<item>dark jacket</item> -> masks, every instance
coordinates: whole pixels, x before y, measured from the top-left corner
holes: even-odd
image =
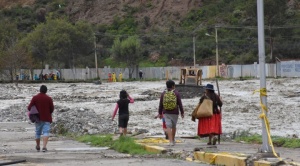
[[[175,109],[170,111],[171,110],[166,111],[163,107],[163,98],[166,91],[165,91],[161,94],[159,106],[159,110],[158,111],[160,115],[163,114],[175,114],[179,115],[179,109],[182,115],[183,113],[184,115],[184,112],[182,104],[181,97],[178,91],[176,90],[174,90],[175,96],[176,94],[177,102],[177,107]],[[173,89],[168,89],[168,91],[172,90]]]

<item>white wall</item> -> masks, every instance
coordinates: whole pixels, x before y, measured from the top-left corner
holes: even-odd
[[[220,76],[226,78],[253,77],[259,78],[259,64],[255,63],[254,64],[240,65],[226,65],[222,64],[219,67]],[[266,77],[277,77],[275,76],[284,77],[300,77],[300,61],[284,61],[274,64],[265,64],[266,72]],[[62,78],[66,80],[77,80],[96,79],[97,75],[95,68],[76,68],[74,69],[43,69],[43,74],[55,73],[60,72]],[[179,67],[152,67],[138,68],[143,71],[145,79],[166,79],[167,74],[169,79],[180,79],[180,72],[181,68],[189,68],[190,66],[183,67]],[[108,73],[116,73],[117,78],[121,71],[124,79],[129,79],[129,72],[127,68],[115,68],[105,67],[103,68],[99,68],[98,72],[102,80],[103,79],[108,79]],[[203,79],[210,78],[214,78],[216,71],[216,66],[200,66],[196,68],[202,69],[203,73],[202,77]],[[34,69],[32,78],[36,73],[38,76],[42,69]],[[0,80],[10,80],[4,75],[0,75]],[[134,73],[138,73],[135,70],[133,73],[133,78],[138,79],[138,76]],[[19,71],[22,73],[23,69]]]

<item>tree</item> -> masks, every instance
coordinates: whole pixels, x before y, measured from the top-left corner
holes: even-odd
[[[137,36],[132,36],[122,41],[121,42],[119,38],[115,39],[112,49],[113,51],[115,60],[122,62],[126,64],[129,70],[129,78],[132,78],[132,75],[136,66],[138,66],[139,63],[141,59],[140,57],[141,51],[140,42]]]
[[[36,68],[39,64],[42,65],[38,67],[42,69],[40,73],[40,75],[43,74],[43,70],[45,62],[47,61],[48,47],[46,43],[46,36],[47,36],[44,24],[39,24],[32,33],[30,33],[24,38],[20,42],[20,43],[23,47],[27,49],[27,50],[30,54],[33,61],[31,69],[32,68]]]
[[[8,22],[2,22],[0,25],[0,69],[2,69],[2,71],[6,71],[8,72],[3,72],[13,81],[14,76],[16,76],[21,68],[29,68],[30,64],[30,58],[28,52],[22,46],[18,45],[18,38],[20,38],[20,33],[18,32],[16,24]]]
[[[90,24],[82,22],[78,22],[74,25],[62,19],[58,19],[54,20],[49,20],[44,24],[40,24],[35,28],[33,32],[28,35],[24,41],[24,43],[27,43],[29,49],[36,60],[40,61],[43,66],[45,61],[47,61],[58,67],[62,65],[62,67],[69,68],[74,68],[78,57],[83,57],[87,55],[92,51],[93,47],[93,31]]]
[[[28,57],[28,52],[23,48],[22,47],[17,45],[14,45],[12,46],[4,52],[3,56],[0,57],[0,61],[2,62],[1,68],[6,69],[8,71],[8,75],[10,78],[12,82],[15,76],[19,74],[19,70],[22,69],[29,69],[30,63],[31,65],[31,60],[29,56]]]

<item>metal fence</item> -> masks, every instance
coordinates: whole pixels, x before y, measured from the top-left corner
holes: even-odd
[[[137,69],[133,72],[132,79],[139,79],[138,70],[142,70],[144,79],[180,79],[180,72],[182,68],[188,68],[192,66],[188,66],[182,67],[175,66],[171,67],[144,67]],[[242,65],[229,65],[223,64],[219,66],[219,73],[220,77],[228,78],[251,77],[259,78],[259,65],[256,63],[252,64]],[[266,64],[266,77],[300,77],[300,61],[282,61],[274,64]],[[59,76],[59,78],[67,80],[86,80],[93,79],[97,78],[96,68],[88,68],[60,69],[48,69],[46,66],[46,69],[43,69],[43,74],[54,74]],[[129,72],[128,68],[115,68],[105,67],[103,68],[98,68],[99,76],[103,79],[109,79],[109,74],[115,73],[117,78],[121,72],[124,80],[129,78]],[[42,69],[35,69],[32,74],[27,69],[21,69],[18,75],[18,78],[14,76],[14,79],[24,80],[25,79],[37,79]],[[196,66],[196,68],[202,69],[203,73],[202,77],[203,79],[210,78],[214,78],[216,74],[216,66]],[[1,74],[0,77],[1,80],[8,80],[11,78],[5,74]]]

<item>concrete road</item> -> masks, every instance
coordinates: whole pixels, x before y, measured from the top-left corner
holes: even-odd
[[[70,166],[68,165],[78,166],[87,165],[92,166],[96,165],[125,166],[129,165],[132,166],[152,166],[156,164],[167,166],[174,166],[185,165],[189,166],[198,165],[203,166],[208,165],[194,162],[191,162],[174,159],[168,159],[150,156],[152,157],[131,156],[127,154],[122,154],[104,147],[90,147],[89,145],[75,141],[62,137],[50,137],[48,145],[48,152],[38,152],[35,150],[34,131],[34,125],[26,122],[22,122],[18,123],[0,123],[0,165],[3,165],[8,162],[25,160],[27,161],[10,165],[35,166]]]

